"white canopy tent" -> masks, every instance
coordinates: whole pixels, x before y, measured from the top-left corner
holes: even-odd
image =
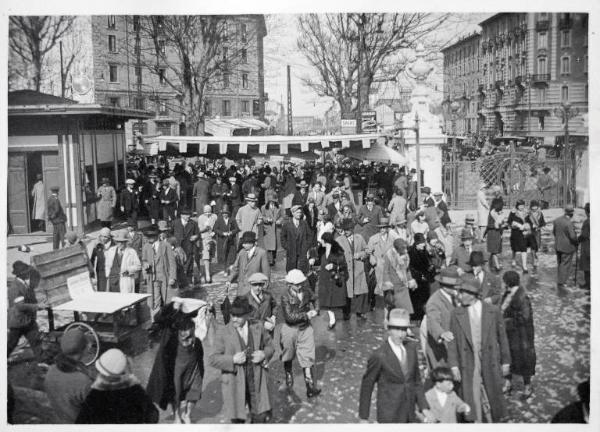
[[[361,149],[350,148],[341,151],[342,154],[348,157],[360,160],[365,160],[369,161],[386,163],[389,162],[401,166],[406,165],[407,161],[406,157],[397,151],[377,141],[370,148],[361,150]]]
[[[205,122],[205,133],[215,136],[231,136],[235,135],[236,131],[247,131],[247,135],[252,135],[253,131],[265,130],[268,129],[268,125],[262,121],[252,118],[234,118],[230,119],[210,119]]]
[[[188,156],[225,157],[230,159],[249,158],[261,155],[266,156],[273,156],[296,157],[304,159],[314,159],[318,156],[314,150],[324,151],[334,149],[351,150],[358,155],[377,144],[377,148],[385,147],[385,136],[378,134],[366,134],[362,135],[295,136],[157,136],[144,141],[144,145],[150,155],[164,154]]]

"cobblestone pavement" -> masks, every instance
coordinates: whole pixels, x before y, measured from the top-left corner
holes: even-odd
[[[551,249],[541,254],[537,273],[525,275],[524,283],[531,296],[534,313],[537,359],[536,375],[533,379],[534,396],[525,401],[520,398],[521,382],[515,382],[513,393],[508,399],[509,422],[547,422],[560,408],[576,399],[575,386],[581,381],[589,377],[590,337],[590,298],[589,291],[573,287],[569,288],[569,295],[557,297],[555,284],[556,264],[555,254]],[[357,322],[355,316],[349,321],[339,320],[334,330],[327,330],[324,315],[313,320],[315,329],[317,361],[316,374],[324,393],[308,402],[300,367],[294,362],[295,384],[291,394],[281,393],[277,390],[283,378],[282,364],[275,355],[270,367],[273,422],[278,423],[357,423],[358,398],[361,379],[369,354],[384,341],[385,333],[382,327],[383,313],[377,310],[370,313],[367,320]],[[223,417],[219,372],[207,365],[202,398],[192,413],[192,420],[197,423],[226,423],[230,420]],[[16,385],[40,388],[41,379],[33,372],[22,371],[27,367],[34,367],[29,362],[9,367],[9,379]],[[155,345],[133,358],[134,371],[145,385],[157,349]],[[51,422],[50,413],[44,414],[44,403],[37,403],[29,409],[25,405],[19,408],[17,419],[25,423]],[[223,274],[214,278],[215,283],[202,288],[196,295],[220,304],[226,294]],[[284,289],[284,261],[280,258],[273,272],[272,290],[278,300]],[[506,242],[502,259],[505,268],[510,268],[510,250]],[[170,412],[161,412],[161,422],[173,422]],[[547,246],[551,244],[550,234],[546,231],[543,242]],[[205,344],[205,353],[210,350],[210,334]],[[375,418],[375,409],[373,404],[370,417]],[[223,321],[218,311],[218,322]]]

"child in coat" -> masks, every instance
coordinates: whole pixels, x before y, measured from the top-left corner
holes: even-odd
[[[451,370],[446,367],[436,367],[431,374],[431,378],[435,386],[425,393],[425,396],[430,408],[431,413],[435,416],[436,422],[443,423],[458,423],[458,414],[466,414],[470,412],[470,406],[457,396],[453,389],[454,387],[453,376]]]

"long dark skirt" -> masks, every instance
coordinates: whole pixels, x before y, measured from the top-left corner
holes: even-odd
[[[429,298],[430,292],[430,283],[426,281],[422,281],[418,283],[417,289],[409,291],[411,302],[413,306],[414,312],[411,316],[411,319],[414,320],[421,321],[425,313],[425,306]]]

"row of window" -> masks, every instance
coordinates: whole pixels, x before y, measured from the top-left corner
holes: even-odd
[[[215,108],[212,100],[205,100],[205,115],[209,117],[216,115],[227,116],[232,116],[232,105],[230,100],[225,99],[221,101],[221,108],[220,113],[215,112]],[[240,110],[242,115],[249,115],[251,111],[251,100],[240,100]],[[252,115],[256,116],[260,115],[260,100],[252,100]]]

